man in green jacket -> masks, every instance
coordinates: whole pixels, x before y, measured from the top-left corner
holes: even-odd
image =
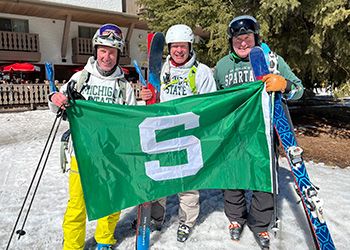
[[[254,75],[249,60],[249,53],[253,47],[260,45],[259,28],[259,24],[255,18],[247,15],[235,17],[229,24],[228,29],[229,44],[231,50],[229,54],[225,56],[217,63],[214,74],[218,89],[222,89],[254,81]],[[245,197],[245,190],[224,190],[224,207],[225,213],[230,222],[229,229],[230,235],[232,240],[239,241],[243,228],[246,223],[253,232],[256,240],[262,249],[269,249],[270,239],[268,229],[274,211],[273,194],[269,193],[252,190],[252,195],[251,206],[248,213]],[[303,93],[303,86],[301,82],[295,75],[282,57],[276,55],[275,66],[270,74],[264,76],[262,80],[266,85],[266,92],[279,91],[289,96],[290,99],[299,99]]]

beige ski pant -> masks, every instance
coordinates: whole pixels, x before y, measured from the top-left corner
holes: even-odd
[[[190,227],[193,227],[199,214],[200,207],[199,202],[199,191],[195,190],[184,192],[178,194],[179,200],[179,213],[178,211],[179,220],[180,224],[184,224]],[[164,208],[164,214],[161,216],[155,216],[158,217],[163,217],[164,219],[166,203],[166,198],[162,198],[156,201]]]

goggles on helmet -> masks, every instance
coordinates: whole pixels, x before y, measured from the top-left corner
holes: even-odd
[[[123,40],[122,32],[120,28],[118,26],[109,24],[108,24],[101,26],[99,30],[99,37],[104,38],[113,38],[119,41]]]
[[[240,19],[242,20],[237,20],[229,24],[228,32],[230,37],[237,36],[243,34],[253,33],[257,34],[259,29],[259,27],[257,23],[253,20],[249,19]]]

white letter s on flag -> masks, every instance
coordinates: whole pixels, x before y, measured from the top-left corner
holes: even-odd
[[[203,161],[200,140],[193,135],[181,137],[159,142],[156,142],[156,136],[155,131],[158,130],[165,129],[178,126],[183,124],[186,130],[199,127],[199,116],[191,112],[182,114],[167,116],[147,118],[139,125],[141,145],[143,152],[150,154],[155,154],[178,151],[186,149],[188,163],[174,166],[160,166],[159,160],[145,162],[146,174],[148,176],[155,181],[174,179],[194,175],[203,167]]]

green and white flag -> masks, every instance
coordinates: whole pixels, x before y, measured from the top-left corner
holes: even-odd
[[[67,111],[87,209],[89,220],[97,219],[117,211],[148,201],[189,190],[212,189],[246,189],[272,192],[272,176],[271,172],[269,100],[263,84],[259,81],[207,94],[191,96],[175,100],[148,106],[126,106],[78,100]]]

